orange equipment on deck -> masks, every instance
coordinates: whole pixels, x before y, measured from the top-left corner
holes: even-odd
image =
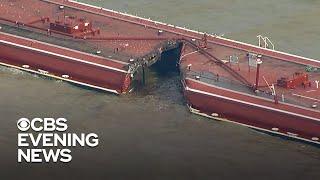
[[[294,89],[298,86],[304,86],[302,87],[311,86],[311,81],[310,83],[308,74],[304,73],[302,73],[296,72],[293,76],[293,78],[291,79],[283,77],[277,81],[277,85],[284,88],[290,89]]]

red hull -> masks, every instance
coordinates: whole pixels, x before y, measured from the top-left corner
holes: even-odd
[[[210,116],[216,116],[220,118],[225,118],[230,121],[254,128],[305,140],[319,144],[318,138],[320,137],[320,124],[319,113],[314,111],[284,104],[274,104],[273,102],[244,95],[235,92],[204,84],[187,78],[184,83],[184,90],[189,106],[200,111],[198,114],[204,114]]]
[[[22,45],[16,39],[13,41],[0,41],[0,62],[4,65],[12,66],[21,69],[37,73],[54,77],[59,77],[64,80],[79,84],[96,88],[119,94],[127,92],[131,82],[130,74],[126,71],[117,67],[123,66],[123,64],[117,64],[113,61],[109,61],[111,65],[115,65],[114,67],[94,62],[94,56],[90,57],[91,61],[87,59],[90,55],[81,55],[82,53],[64,48],[59,50],[64,53],[52,53],[53,49],[57,49],[59,47],[52,47],[48,44],[41,44],[42,49],[33,48]],[[83,58],[81,59],[73,57],[72,53]]]
[[[0,64],[69,81],[119,94],[129,91],[133,75],[140,67],[153,64],[156,59],[170,44],[183,43],[183,47],[181,51],[180,68],[185,88],[185,94],[191,108],[195,108],[194,112],[206,116],[226,118],[230,121],[254,128],[294,137],[319,144],[320,132],[320,108],[318,104],[320,100],[320,91],[318,87],[320,73],[313,70],[320,67],[319,61],[268,49],[211,35],[114,11],[69,0],[45,0],[39,1],[21,0],[16,2],[6,1],[1,7],[2,11],[0,21],[4,24],[16,29],[22,28],[41,33],[49,39],[62,36],[74,38],[69,44],[57,46],[7,34],[0,33]],[[85,17],[96,22],[95,28],[99,29],[98,35],[87,34],[73,36],[63,31],[52,32],[45,21],[53,22],[62,15],[61,9],[77,17]],[[276,104],[270,99],[268,82],[273,84],[281,78],[287,78],[301,71],[309,77],[295,85],[300,86],[301,82],[305,86],[292,89],[277,86],[277,94],[284,98],[281,103]],[[72,51],[74,40],[85,43],[81,45],[85,49],[97,49],[102,52],[101,57],[73,50]],[[251,54],[255,54],[258,59],[263,63],[258,72],[252,64]],[[11,29],[2,28],[3,32],[15,34]],[[251,87],[250,92],[242,87]],[[16,12],[15,16],[7,12]],[[25,7],[25,11],[21,11],[21,7]],[[39,14],[35,15],[35,9]],[[44,17],[39,20],[40,15]]]

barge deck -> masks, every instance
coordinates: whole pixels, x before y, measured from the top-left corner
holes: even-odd
[[[0,22],[1,26],[0,39],[0,63],[4,65],[104,90],[118,94],[125,93],[131,90],[140,71],[160,61],[165,64],[177,64],[180,69],[185,96],[191,112],[213,118],[232,122],[253,128],[315,143],[320,145],[320,93],[319,89],[320,71],[320,61],[248,44],[171,25],[69,0],[23,0],[13,1],[7,0],[0,2]],[[175,49],[181,53],[181,58],[173,62],[161,58],[162,54]]]

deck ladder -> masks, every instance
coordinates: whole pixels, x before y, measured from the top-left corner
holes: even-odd
[[[272,51],[273,50],[275,49],[274,45],[270,39],[266,36],[259,35],[257,36],[258,40],[259,47],[263,47],[266,48],[271,47]]]

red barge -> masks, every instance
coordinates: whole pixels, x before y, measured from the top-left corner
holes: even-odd
[[[167,67],[178,65],[181,75],[184,93],[191,112],[211,118],[240,124],[248,127],[313,143],[320,144],[320,92],[319,88],[320,74],[320,61],[273,50],[267,38],[261,37],[259,46],[252,45],[167,24],[69,0],[5,0],[0,2],[0,24],[1,28],[0,37],[0,64],[6,66],[59,79],[78,84],[118,94],[126,93],[133,89],[137,83],[143,81],[145,74],[144,69],[155,64]]]

